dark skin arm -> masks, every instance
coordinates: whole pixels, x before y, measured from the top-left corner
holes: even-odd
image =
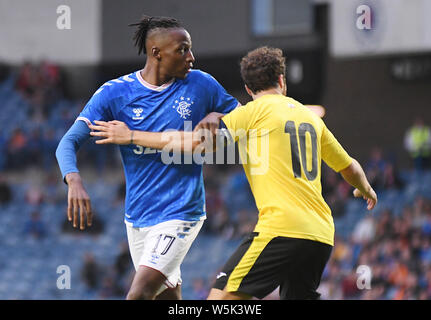
[[[72,221],[74,228],[78,228],[78,223],[81,230],[85,229],[87,222],[87,226],[91,226],[93,216],[90,199],[83,185],[81,177],[79,173],[75,172],[66,175],[65,179],[68,185],[68,199],[67,216],[69,221]]]
[[[97,141],[96,144],[118,144],[123,145],[130,144],[134,144],[161,150],[165,148],[175,151],[191,152],[196,150],[196,148],[204,148],[203,141],[212,141],[217,129],[218,129],[220,120],[224,114],[214,112],[209,114],[197,124],[193,132],[178,131],[162,132],[150,132],[134,130],[130,130],[124,122],[115,120],[109,122],[99,121],[95,121],[95,125],[89,125],[90,129],[95,130],[89,133],[93,136],[104,138]]]

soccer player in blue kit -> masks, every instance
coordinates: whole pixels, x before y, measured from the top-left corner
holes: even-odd
[[[191,37],[179,21],[173,18],[144,16],[140,22],[132,25],[137,27],[134,40],[139,52],[147,55],[145,67],[141,70],[106,82],[94,94],[58,145],[56,155],[63,178],[68,186],[68,204],[67,215],[73,226],[82,229],[91,225],[92,211],[89,197],[83,185],[76,162],[76,154],[79,148],[90,136],[90,126],[96,121],[122,121],[135,130],[160,132],[167,130],[191,130],[199,123],[218,123],[218,116],[232,111],[239,103],[209,74],[192,68],[195,60],[191,50]],[[180,265],[199,231],[205,218],[205,195],[201,165],[195,163],[187,164],[164,164],[159,151],[134,145],[132,136],[129,144],[120,147],[126,182],[125,217],[130,253],[136,272],[126,299],[181,299],[181,280]]]

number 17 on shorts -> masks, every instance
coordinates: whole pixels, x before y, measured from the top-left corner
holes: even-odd
[[[196,237],[203,224],[203,220],[199,221],[191,221],[171,220],[154,226],[141,228],[134,228],[130,226],[127,227],[130,252],[136,269],[141,265],[147,266],[160,271],[167,278],[176,284],[180,275],[180,266],[184,258]]]

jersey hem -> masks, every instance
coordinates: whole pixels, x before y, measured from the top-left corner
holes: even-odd
[[[280,233],[265,229],[266,228],[257,228],[253,231],[257,232],[272,235],[270,236],[275,236],[286,237],[303,239],[315,241],[320,242],[333,246],[334,244],[334,240],[319,236],[311,234],[297,233],[292,232]]]
[[[201,216],[198,217],[198,219],[181,219],[179,218],[162,220],[157,222],[158,223],[151,224],[147,223],[141,224],[135,224],[134,222],[130,221],[127,220],[127,217],[124,218],[124,223],[128,226],[135,228],[143,228],[152,227],[165,222],[172,221],[180,221],[193,222],[197,221],[206,220],[207,216],[205,211]]]

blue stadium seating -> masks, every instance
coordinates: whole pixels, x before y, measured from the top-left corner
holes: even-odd
[[[98,294],[87,290],[80,278],[80,271],[83,265],[83,257],[86,252],[92,252],[100,264],[106,266],[112,265],[119,252],[119,244],[127,239],[124,227],[122,205],[109,203],[105,199],[115,199],[117,184],[90,183],[87,188],[93,199],[93,206],[98,215],[104,222],[105,228],[104,233],[98,236],[80,235],[69,235],[61,233],[61,226],[66,216],[66,204],[43,204],[38,207],[49,233],[46,239],[37,240],[23,234],[23,225],[29,219],[32,209],[25,201],[24,195],[29,185],[23,184],[11,185],[16,196],[14,202],[0,208],[0,274],[0,299],[99,299]],[[193,300],[193,279],[202,278],[209,284],[238,244],[240,240],[226,240],[220,237],[201,233],[192,246],[182,266],[183,282],[183,298]],[[404,206],[412,202],[418,195],[429,196],[431,188],[430,174],[426,173],[414,179],[408,179],[404,190],[387,190],[380,193],[380,202],[374,213],[377,217],[384,208],[391,209],[394,213],[401,212]],[[363,200],[351,199],[346,203],[344,215],[334,221],[338,237],[348,238],[357,222],[368,213]],[[58,275],[56,271],[59,265],[68,265],[72,272],[71,290],[59,290],[56,285]],[[122,296],[110,298],[122,299]]]
[[[105,230],[103,234],[98,236],[80,235],[69,235],[61,233],[61,227],[66,215],[66,204],[44,204],[38,207],[41,214],[42,219],[48,228],[48,238],[38,240],[23,234],[23,224],[29,219],[32,208],[25,203],[23,195],[27,186],[20,184],[13,185],[13,189],[19,200],[0,208],[0,244],[2,248],[0,252],[0,299],[99,299],[98,295],[87,290],[80,278],[80,271],[83,265],[83,257],[86,252],[93,253],[98,263],[105,266],[111,266],[119,252],[119,244],[126,240],[125,228],[121,206],[114,207],[106,202],[110,195],[115,195],[117,185],[108,185],[104,183],[102,188],[97,184],[89,184],[88,189],[94,197],[93,206],[100,218],[104,220]],[[183,295],[185,299],[193,298],[191,284],[196,277],[201,277],[209,281],[216,273],[236,246],[238,241],[226,241],[220,238],[201,234],[194,244],[185,260],[182,268],[184,284]],[[59,290],[56,286],[56,282],[59,275],[56,271],[59,265],[69,265],[72,275],[71,290]],[[113,298],[123,299],[119,295]]]

